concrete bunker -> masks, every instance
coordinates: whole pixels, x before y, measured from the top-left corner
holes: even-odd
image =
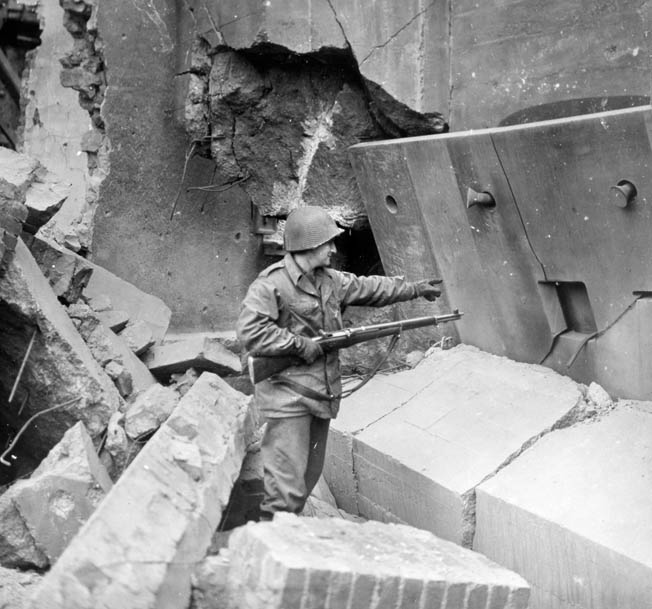
[[[647,226],[650,118],[647,86],[641,88],[646,5],[596,6],[588,14],[523,7],[539,24],[534,33],[509,7],[383,2],[377,15],[354,3],[313,2],[290,9],[282,2],[263,3],[248,14],[231,3],[155,1],[141,7],[81,0],[46,3],[42,54],[63,58],[61,84],[39,65],[38,48],[27,76],[23,152],[60,163],[74,188],[45,228],[26,228],[21,212],[2,217],[2,399],[19,378],[17,397],[2,413],[4,439],[10,443],[30,415],[51,405],[64,404],[72,388],[85,396],[80,408],[64,408],[26,430],[0,500],[7,521],[21,525],[19,551],[2,546],[7,580],[47,571],[32,606],[93,606],[102,590],[147,589],[138,599],[144,606],[186,604],[193,587],[194,607],[213,606],[228,594],[272,596],[280,591],[262,575],[283,572],[283,601],[300,605],[326,591],[330,603],[352,589],[371,605],[381,597],[414,605],[548,607],[557,602],[604,608],[636,606],[649,597],[649,563],[619,521],[599,530],[594,519],[575,519],[573,504],[588,492],[597,518],[629,507],[615,500],[610,504],[596,486],[611,490],[606,496],[627,498],[631,481],[608,466],[610,454],[627,471],[644,471],[649,462],[649,407],[621,397],[647,398],[647,344],[640,338],[649,324],[644,268],[600,266],[612,279],[602,293],[584,255],[602,261],[627,224],[632,231]],[[283,219],[294,205],[312,202],[328,208],[345,232],[337,264],[356,273],[445,274],[447,303],[468,309],[458,336],[416,337],[391,364],[398,367],[358,395],[339,421],[331,443],[329,493],[314,499],[314,512],[414,527],[479,551],[526,578],[487,568],[487,577],[447,582],[441,589],[406,561],[410,576],[397,582],[394,572],[320,570],[304,556],[301,569],[266,553],[271,540],[295,535],[305,543],[326,527],[289,520],[272,529],[239,526],[255,515],[257,423],[246,396],[251,392],[230,331],[240,295],[257,270],[280,254]],[[78,504],[96,506],[101,490],[107,502],[85,513],[83,530],[63,528],[66,543],[44,534],[34,498],[47,497],[57,518]],[[46,90],[75,99],[52,104],[82,111],[65,119],[69,131],[51,146],[41,146],[56,131]],[[603,250],[566,258],[581,243],[587,216],[610,231],[598,235]],[[49,494],[62,452],[80,456],[64,492]],[[347,370],[363,372],[375,349],[345,355]],[[565,58],[563,43],[586,50],[581,75]],[[646,245],[635,238],[618,262],[647,259]],[[536,494],[527,473],[568,512],[557,512]],[[35,172],[16,183],[10,199],[43,182]],[[128,527],[120,520],[133,494],[145,493]],[[52,375],[39,385],[39,371],[56,343]],[[225,414],[196,425],[208,404],[219,404]],[[237,526],[232,561],[217,550]],[[564,552],[564,573],[538,567]],[[499,58],[509,56],[531,61],[501,72]],[[606,476],[600,483],[586,473],[597,458]],[[20,482],[50,452],[50,468]],[[57,46],[46,28],[63,16]],[[156,549],[137,541],[152,532],[162,543]],[[405,532],[411,544],[431,544],[430,537]],[[328,534],[346,535],[348,524],[334,524]],[[226,441],[217,447],[205,435],[210,429]],[[350,322],[369,319],[369,311],[351,312]],[[618,444],[618,432],[634,439],[627,449]],[[584,44],[584,31],[595,31],[597,42]],[[560,19],[572,34],[559,40]],[[644,507],[649,497],[638,492],[634,504]],[[248,572],[261,586],[242,586]],[[110,541],[94,556],[97,538]],[[61,400],[45,388],[61,387]]]

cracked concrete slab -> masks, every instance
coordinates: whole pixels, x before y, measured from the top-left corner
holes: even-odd
[[[567,609],[574,607],[605,609],[649,607],[652,596],[652,529],[649,524],[652,489],[649,478],[652,462],[652,404],[648,402],[621,402],[612,410],[593,421],[550,433],[495,476],[477,487],[477,529],[474,548],[525,577],[532,586],[531,609]]]
[[[541,366],[525,364],[485,353],[473,347],[462,345],[450,350],[435,350],[414,369],[376,378],[343,402],[339,417],[333,423],[325,476],[338,502],[365,517],[410,524],[428,530],[446,539],[470,546],[474,531],[474,489],[546,432],[583,416],[585,402],[581,387],[570,379]],[[354,498],[342,496],[344,492],[352,493]]]

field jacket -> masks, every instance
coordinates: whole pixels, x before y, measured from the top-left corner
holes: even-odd
[[[398,277],[371,276],[365,277],[328,268],[317,269],[314,274],[314,284],[303,272],[289,253],[282,260],[266,268],[251,285],[244,300],[237,324],[237,336],[249,353],[262,356],[298,355],[299,351],[296,336],[314,337],[322,330],[329,332],[343,329],[342,312],[349,305],[382,306],[415,298],[417,294],[415,284]],[[334,418],[339,410],[341,379],[338,352],[329,352],[311,364],[301,363],[292,366],[275,376],[282,382],[267,379],[255,384],[255,394],[258,406],[266,416],[273,418],[297,416],[309,413],[324,418]],[[282,383],[284,377],[321,394],[336,396],[331,399],[313,399]]]

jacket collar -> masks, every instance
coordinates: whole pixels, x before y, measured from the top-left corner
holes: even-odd
[[[284,259],[285,266],[289,276],[294,285],[306,292],[313,295],[318,295],[317,289],[298,265],[291,253],[286,253]]]

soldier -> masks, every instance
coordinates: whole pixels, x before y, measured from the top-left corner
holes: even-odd
[[[435,286],[440,280],[409,282],[400,277],[359,276],[329,268],[335,248],[334,239],[343,232],[323,208],[305,205],[291,212],[286,223],[284,235],[285,258],[262,271],[247,292],[237,324],[238,337],[247,351],[254,355],[267,356],[295,355],[299,363],[255,385],[255,399],[267,422],[261,445],[264,474],[264,494],[260,514],[261,520],[270,520],[277,511],[300,513],[322,472],[330,419],[336,417],[340,404],[341,382],[338,352],[324,352],[311,338],[321,331],[342,330],[342,310],[349,305],[383,306],[420,297],[433,301],[442,293]]]

